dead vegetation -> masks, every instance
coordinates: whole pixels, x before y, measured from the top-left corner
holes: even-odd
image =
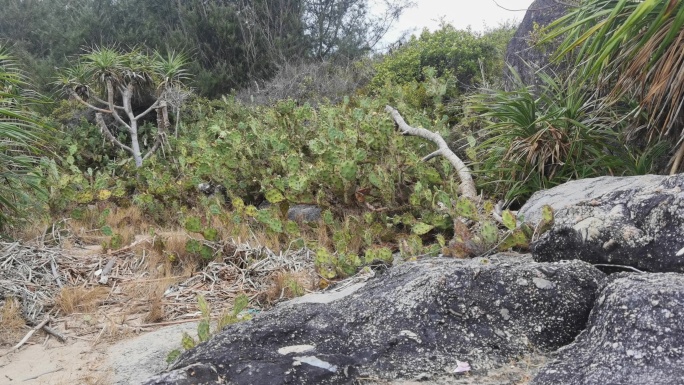
[[[12,344],[19,340],[23,334],[23,330],[25,323],[21,313],[21,308],[19,302],[14,298],[10,297],[5,299],[3,306],[0,309],[0,345],[7,345]]]
[[[261,244],[278,240],[252,235],[248,241],[226,237],[221,241],[200,241],[214,251],[215,258],[211,261],[203,261],[187,250],[186,244],[193,236],[182,230],[150,232],[136,210],[120,210],[108,215],[105,223],[118,234],[122,228],[131,227],[132,234],[145,230],[153,235],[124,235],[127,245],[115,249],[107,248],[108,237],[98,232],[86,229],[99,224],[91,209],[89,214],[77,221],[63,222],[50,226],[30,242],[0,243],[0,302],[2,321],[0,325],[0,346],[14,345],[27,331],[26,325],[33,326],[50,316],[48,327],[58,330],[65,335],[88,340],[95,344],[119,339],[131,334],[165,325],[197,320],[201,317],[197,302],[199,294],[205,298],[213,311],[212,318],[217,318],[229,308],[236,296],[246,294],[250,299],[250,308],[269,306],[278,301],[301,295],[315,287],[316,279],[313,264],[313,252],[307,248],[275,251]]]

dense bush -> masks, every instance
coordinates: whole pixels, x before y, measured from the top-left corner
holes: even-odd
[[[428,66],[434,69],[433,76],[439,78],[447,76],[454,78],[453,93],[462,93],[483,82],[482,76],[490,78],[500,78],[502,71],[502,60],[506,44],[512,35],[514,29],[508,25],[480,34],[467,30],[458,30],[447,24],[435,32],[423,31],[419,37],[414,36],[406,43],[390,53],[376,65],[376,74],[371,83],[372,87],[376,89],[383,87],[387,83],[402,85],[414,82],[421,82],[427,79],[425,70]]]
[[[607,105],[599,92],[574,78],[559,79],[541,74],[541,87],[536,91],[519,83],[517,89],[510,92],[491,90],[475,95],[470,99],[469,108],[480,115],[483,126],[477,150],[478,183],[490,193],[504,197],[509,201],[523,202],[535,191],[546,189],[570,180],[605,175],[622,175],[652,172],[658,154],[662,155],[664,149],[662,145],[649,146],[642,150],[628,146],[621,133],[630,122],[626,117],[630,106]]]

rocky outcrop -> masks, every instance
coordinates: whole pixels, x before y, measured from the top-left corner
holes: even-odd
[[[517,71],[524,85],[538,85],[539,79],[536,74],[537,70],[544,69],[557,71],[561,69],[556,65],[549,66],[551,56],[556,50],[558,43],[535,46],[535,42],[541,37],[539,30],[565,14],[568,9],[568,1],[548,0],[536,0],[529,7],[520,25],[507,47],[505,57],[506,63]],[[511,88],[514,82],[508,81],[507,87]],[[511,78],[508,72],[506,77]]]
[[[536,261],[552,261],[579,259],[596,264],[628,265],[641,270],[653,272],[684,272],[684,257],[679,255],[684,245],[684,174],[672,176],[601,177],[570,182],[545,191],[535,193],[519,212],[527,221],[538,222],[542,205],[549,204],[554,208],[554,226],[531,246],[531,250]]]
[[[554,361],[547,364],[532,381],[531,385],[600,385],[609,384],[632,385],[684,385],[684,277],[679,274],[631,274],[621,273],[611,276],[611,281],[599,297],[590,317],[586,330],[574,342],[557,353]]]
[[[319,295],[284,304],[247,322],[230,326],[206,343],[182,355],[171,371],[149,379],[146,385],[179,384],[351,384],[359,377],[382,379],[428,377],[434,374],[469,372],[476,374],[501,365],[533,351],[551,351],[571,342],[583,328],[596,296],[605,279],[603,273],[583,262],[535,263],[530,258],[496,255],[490,258],[465,261],[440,258],[422,260],[394,267],[371,279],[343,289],[326,300]]]

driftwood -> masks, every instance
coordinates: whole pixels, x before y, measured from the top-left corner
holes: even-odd
[[[397,110],[390,106],[386,106],[385,110],[391,115],[400,131],[404,134],[420,137],[431,141],[438,146],[437,150],[423,158],[423,161],[427,161],[437,156],[444,156],[455,168],[461,181],[460,189],[463,196],[474,199],[478,196],[472,176],[471,172],[464,162],[449,148],[446,142],[440,134],[436,132],[432,132],[424,128],[416,128],[408,125]]]

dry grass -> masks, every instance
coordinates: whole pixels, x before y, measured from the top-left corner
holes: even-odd
[[[146,234],[152,226],[146,219],[140,209],[135,206],[123,207],[117,207],[110,203],[102,202],[90,205],[84,209],[78,219],[73,219],[69,221],[69,230],[83,242],[87,244],[101,244],[107,246],[112,245],[112,241],[113,237],[104,235],[101,230],[103,227],[108,226],[116,237],[115,245],[120,247],[125,246],[133,242],[137,234]]]
[[[30,222],[22,227],[10,232],[11,238],[23,241],[25,243],[30,243],[38,239],[42,238],[48,224],[43,220],[38,220],[40,221]]]
[[[0,309],[0,345],[17,343],[24,333],[23,330],[25,323],[23,318],[19,301],[13,298],[8,298],[4,301],[4,305]]]
[[[270,288],[266,291],[264,301],[267,303],[274,303],[285,299],[289,299],[301,296],[312,290],[314,288],[316,279],[315,275],[310,272],[303,271],[299,272],[282,271],[274,273],[270,278],[271,282]]]
[[[86,313],[90,313],[95,311],[100,303],[109,293],[109,288],[105,287],[93,287],[89,288],[80,286],[78,287],[66,287],[61,289],[55,300],[55,307],[64,315],[71,314],[77,312]]]
[[[186,248],[187,241],[192,238],[183,230],[177,230],[161,233],[155,246],[156,254],[151,255],[148,264],[154,277],[172,276],[174,268],[183,271],[183,273],[196,271],[199,266],[199,262],[198,257],[193,254],[188,252]]]

